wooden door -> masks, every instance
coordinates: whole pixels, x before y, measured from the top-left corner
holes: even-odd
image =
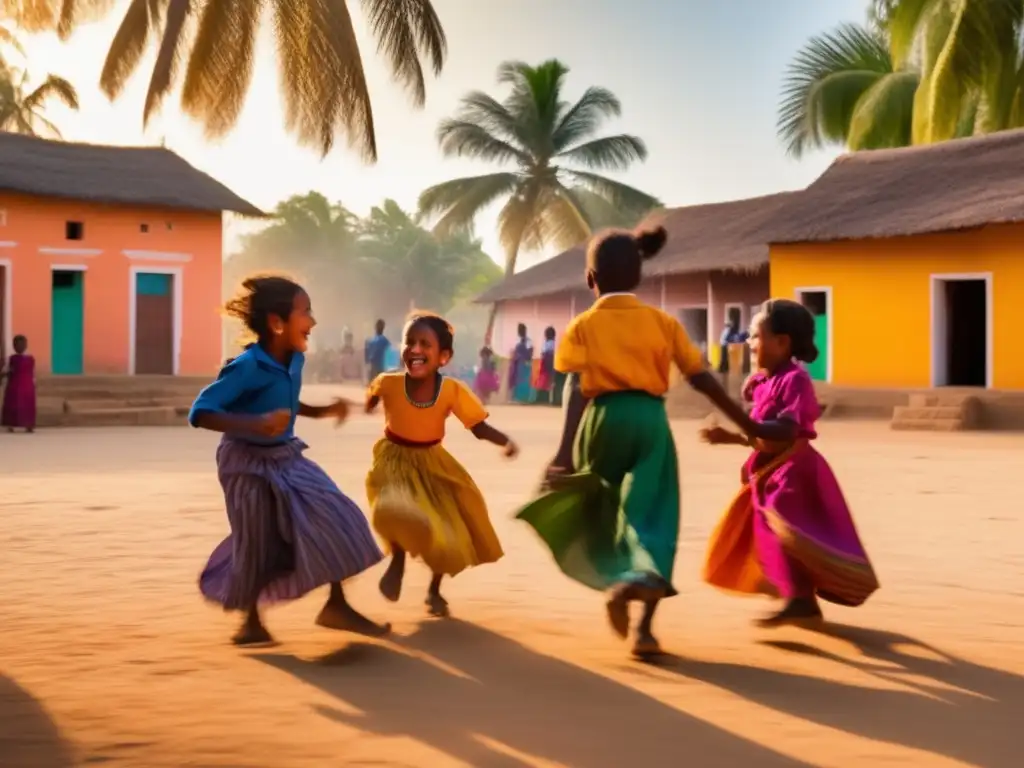
[[[84,271],[52,271],[51,324],[51,370],[54,375],[79,375],[83,373],[84,363]]]
[[[135,334],[135,374],[174,375],[174,291],[173,276],[169,274],[149,273],[137,273],[136,278]]]

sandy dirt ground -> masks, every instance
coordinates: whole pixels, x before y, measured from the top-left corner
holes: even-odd
[[[227,527],[212,459],[217,436],[183,428],[45,431],[33,436],[0,435],[0,585],[0,766],[250,766],[264,768],[348,766],[556,766],[608,768],[627,766],[983,766],[994,768],[1024,765],[1024,511],[1019,490],[1024,470],[1024,436],[893,434],[882,424],[824,423],[820,445],[839,474],[883,583],[881,591],[859,610],[827,607],[828,633],[757,630],[749,622],[769,604],[721,595],[698,580],[706,539],[737,481],[742,450],[701,446],[693,423],[677,423],[684,487],[682,546],[675,579],[682,593],[663,607],[658,630],[671,655],[655,667],[634,662],[605,625],[600,596],[566,580],[527,528],[510,517],[531,490],[555,440],[560,418],[553,410],[495,408],[492,421],[514,433],[524,450],[515,464],[456,428],[448,443],[484,488],[507,553],[503,562],[460,575],[447,589],[455,619],[426,621],[421,601],[428,575],[414,564],[400,604],[386,604],[375,591],[379,567],[351,585],[353,603],[396,626],[390,641],[370,642],[313,626],[323,594],[268,612],[268,625],[282,644],[270,650],[240,652],[227,642],[236,620],[203,603],[196,590],[196,575]],[[314,457],[361,503],[371,444],[381,432],[379,419],[360,416],[338,431],[323,423],[300,425]]]

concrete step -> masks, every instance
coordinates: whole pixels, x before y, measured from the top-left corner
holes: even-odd
[[[965,419],[965,409],[961,406],[941,405],[932,405],[930,406],[898,406],[893,409],[893,419],[904,418],[915,420],[934,419]]]
[[[187,423],[187,410],[165,406],[158,407],[112,408],[100,408],[81,412],[51,413],[39,414],[39,427],[96,427],[119,426],[179,426]]]
[[[894,418],[890,425],[891,429],[898,431],[924,431],[947,432],[963,431],[967,429],[960,418],[933,418],[921,419],[905,417],[903,418]]]
[[[193,401],[193,397],[146,397],[133,396],[125,398],[73,399],[64,400],[64,410],[69,413],[79,413],[100,410],[118,410],[123,409],[168,407],[189,409]]]

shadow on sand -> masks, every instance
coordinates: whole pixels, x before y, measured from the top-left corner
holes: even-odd
[[[1024,708],[1024,677],[960,659],[906,635],[842,625],[829,625],[819,632],[806,634],[807,642],[773,640],[763,643],[784,652],[810,655],[845,665],[878,678],[884,684],[899,683],[903,690],[864,687],[818,678],[741,665],[695,661],[673,656],[665,657],[656,666],[729,691],[757,703],[813,722],[860,736],[922,750],[986,768],[1017,768],[1023,764],[1020,735]],[[850,659],[820,647],[838,641],[850,644],[863,658]],[[825,638],[826,642],[815,645],[809,644]]]
[[[521,768],[529,763],[489,746],[484,740],[496,742],[518,753],[578,768],[618,768],[629,765],[662,766],[699,765],[703,768],[733,768],[744,765],[771,768],[809,766],[675,710],[629,687],[557,659],[535,653],[516,642],[472,624],[453,620],[424,623],[398,647],[358,644],[318,660],[302,660],[290,655],[266,653],[254,657],[318,688],[366,714],[354,715],[328,707],[317,708],[320,714],[368,732],[411,737],[468,764],[485,768]]]
[[[74,765],[73,751],[61,736],[58,728],[40,703],[30,694],[8,677],[0,675],[0,764],[6,768],[69,768]]]

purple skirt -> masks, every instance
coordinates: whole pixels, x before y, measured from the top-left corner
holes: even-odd
[[[275,446],[260,446],[225,436],[217,448],[218,477],[223,487],[231,533],[214,551],[198,581],[203,597],[230,610],[245,610],[257,602],[262,605],[297,599],[319,586],[342,581],[379,563],[383,556],[363,513],[319,466],[303,455],[308,446],[299,439]]]
[[[14,354],[9,361],[10,365],[2,402],[2,412],[0,412],[0,421],[3,427],[11,428],[34,429],[36,425],[36,393],[34,377],[34,360],[30,356]]]

